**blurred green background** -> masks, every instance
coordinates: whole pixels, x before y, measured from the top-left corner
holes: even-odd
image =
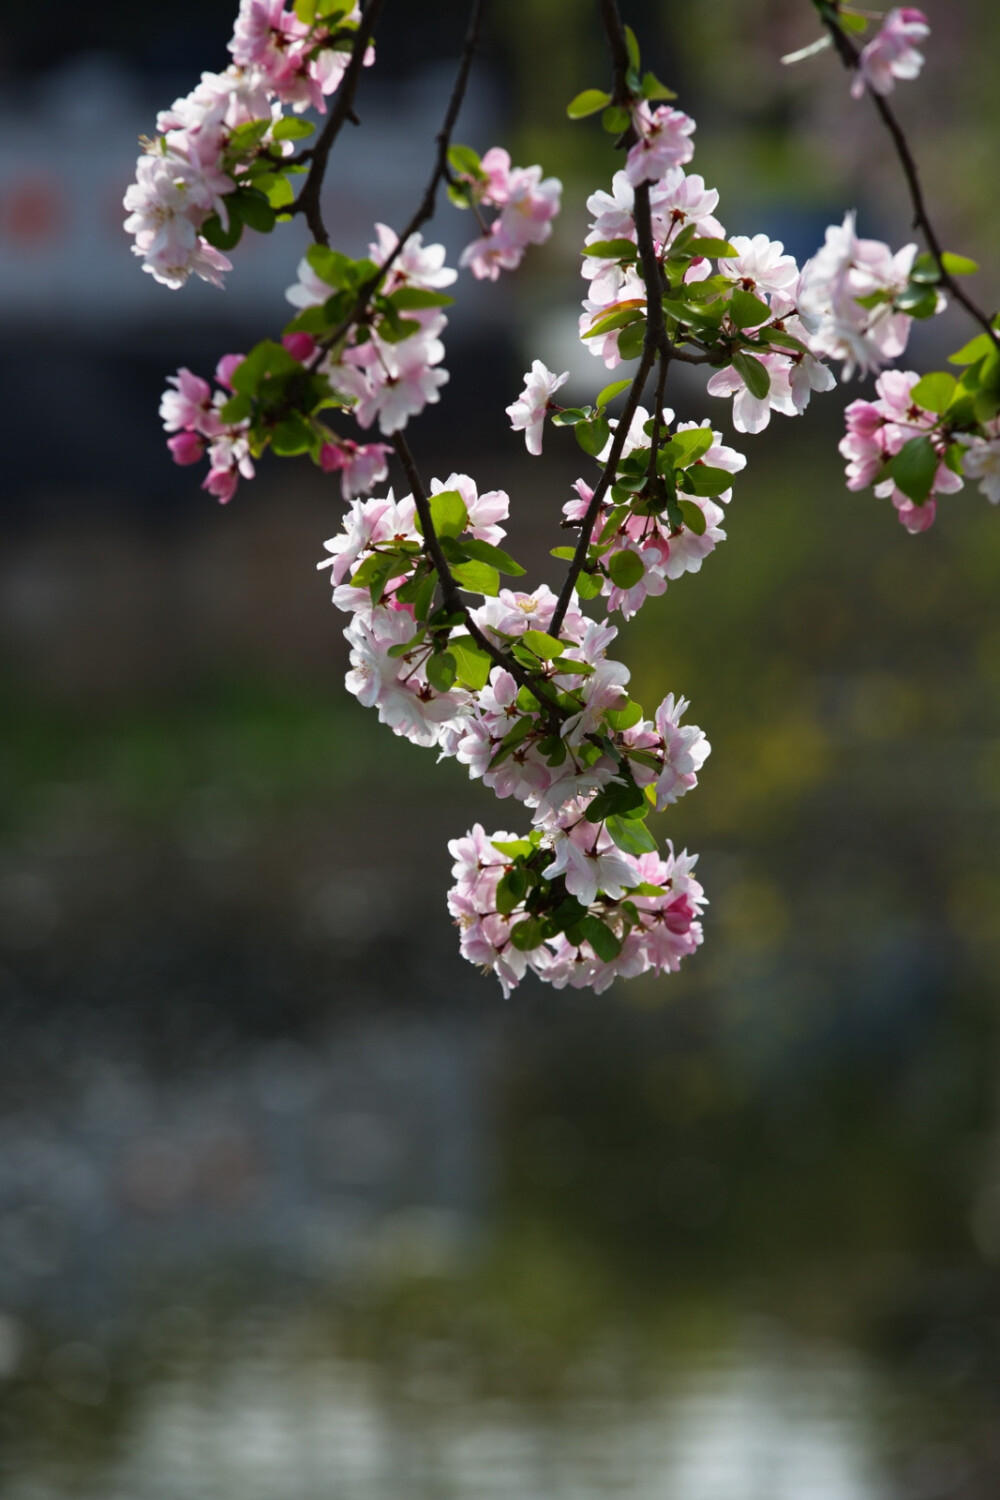
[[[732,434],[727,407],[682,378],[669,398],[681,419],[709,416],[750,459],[726,518],[727,542],[621,632],[640,700],[683,692],[714,747],[697,792],[660,820],[661,835],[699,852],[710,904],[704,946],[677,977],[619,985],[600,999],[526,984],[510,1000],[458,958],[444,903],[451,836],[518,815],[383,729],[341,690],[346,651],[317,561],[341,511],[338,493],[306,467],[272,464],[223,511],[168,461],[155,413],[164,375],[272,332],[300,248],[252,250],[224,297],[146,287],[120,315],[115,289],[142,278],[115,223],[139,128],[225,54],[228,4],[124,7],[4,16],[0,36],[8,129],[0,139],[0,238],[5,444],[0,781],[0,1476],[13,1500],[165,1500],[169,1497],[662,1497],[686,1500],[992,1500],[1000,1490],[1000,1195],[996,973],[1000,950],[1000,529],[974,489],[944,504],[929,535],[908,537],[887,503],[845,492],[836,446],[851,385],[754,439]],[[410,434],[427,474],[463,471],[512,495],[511,547],[544,577],[562,503],[587,465],[568,432],[548,434],[545,460],[529,460],[502,413],[534,356],[558,368],[573,336],[584,199],[618,164],[594,122],[569,126],[564,101],[605,74],[594,10],[576,0],[536,0],[493,13],[467,135],[564,178],[564,211],[552,243],[454,319],[444,400]],[[694,168],[723,192],[719,214],[729,233],[768,232],[804,259],[851,206],[863,232],[905,244],[909,211],[886,143],[828,55],[787,70],[777,60],[816,34],[806,0],[626,6],[651,64],[699,120]],[[972,290],[996,306],[997,12],[933,4],[926,75],[897,93],[948,245],[984,261]],[[354,249],[371,217],[406,218],[444,95],[463,12],[445,5],[386,9],[383,78],[364,81],[357,165],[333,158],[328,203]],[[107,161],[107,237],[54,235],[11,208],[22,188]],[[924,369],[968,336],[952,311],[914,340],[913,364]],[[427,144],[408,182],[393,176],[385,145],[399,129]],[[456,254],[468,226],[446,207],[441,232]]]

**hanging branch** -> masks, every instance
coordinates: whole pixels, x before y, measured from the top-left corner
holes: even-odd
[[[944,263],[944,250],[929,215],[916,161],[904,131],[894,111],[884,97],[869,87],[866,80],[866,90],[891,138],[907,184],[913,210],[913,226],[921,231],[938,269],[940,282],[983,329],[1000,353],[1000,337],[990,318],[967,293],[962,285],[947,269]],[[819,6],[820,16],[829,33],[843,65],[851,72],[860,72],[860,53],[853,41],[844,32],[826,6]]]
[[[347,120],[358,123],[353,104],[368,47],[373,35],[384,0],[369,0],[354,37],[353,50],[330,115],[316,144],[299,160],[309,158],[310,166],[306,180],[290,212],[303,214],[315,242],[328,247],[330,239],[321,214],[320,197],[329,156],[338,134]]]

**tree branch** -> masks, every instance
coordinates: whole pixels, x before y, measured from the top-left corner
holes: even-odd
[[[495,644],[471,617],[470,609],[463,599],[441,546],[433,521],[430,502],[411,451],[402,433],[397,431],[392,438],[394,448],[410,485],[423,532],[426,551],[438,574],[444,607],[451,613],[460,614],[471,638],[499,666],[510,674],[519,685],[525,687],[537,698],[544,701],[546,716],[556,729],[566,713],[553,696],[553,690],[547,680],[527,670],[510,654]]]
[[[310,166],[306,180],[290,212],[304,214],[312,239],[326,247],[329,243],[329,237],[321,214],[320,197],[329,155],[340,130],[348,119],[357,122],[353,104],[369,43],[373,35],[384,0],[368,0],[356,33],[351,57],[345,72],[331,113],[310,155]]]
[[[949,273],[943,263],[943,249],[928,212],[916,161],[897,116],[884,97],[870,88],[866,82],[866,90],[891,138],[906,181],[914,214],[913,223],[922,233],[939,272],[940,282],[984,330],[1000,352],[1000,337],[990,318],[970,297],[956,278]],[[856,46],[824,8],[820,13],[843,65],[850,71],[857,72],[860,68],[860,55]]]

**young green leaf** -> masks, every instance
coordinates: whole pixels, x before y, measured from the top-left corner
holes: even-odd
[[[493,597],[499,595],[499,574],[497,570],[485,563],[473,560],[453,567],[451,571],[456,582],[462,589]]]
[[[619,956],[622,946],[621,942],[605,923],[595,916],[588,914],[579,919],[579,927],[582,935],[590,944],[598,958],[609,963]]]
[[[505,575],[512,577],[523,576],[526,570],[512,556],[502,549],[473,537],[468,537],[463,540],[463,548],[468,557],[487,563]]]
[[[542,660],[551,660],[561,655],[565,650],[565,643],[540,630],[527,630],[520,638],[523,643]]]
[[[739,350],[733,357],[733,366],[741,376],[751,394],[758,399],[763,399],[768,395],[770,388],[770,376],[768,370],[756,359]]]
[[[892,477],[897,487],[917,505],[923,505],[929,496],[940,458],[929,437],[922,436],[909,440],[891,462]]]
[[[957,276],[973,274],[979,270],[979,266],[976,261],[968,257],[945,251],[941,257],[942,268],[950,275]]]
[[[738,287],[733,293],[729,308],[729,316],[734,326],[740,330],[757,327],[770,319],[771,313],[766,303],[748,291]]]
[[[631,379],[623,379],[609,384],[600,391],[596,399],[596,405],[599,410],[603,409],[616,397],[628,388],[631,383]]]
[[[457,637],[452,635],[449,641],[449,650],[455,659],[457,679],[464,685],[479,692],[486,684],[494,664],[492,658],[472,641],[470,637]]]
[[[655,852],[657,848],[656,842],[642,820],[623,817],[619,815],[611,815],[604,821],[608,833],[618,847],[626,853],[637,857],[645,853]]]
[[[425,669],[429,684],[439,692],[448,692],[453,685],[457,674],[457,668],[456,657],[449,651],[438,654],[432,655],[427,660]]]
[[[584,90],[575,97],[567,107],[567,115],[574,120],[584,118],[603,109],[611,103],[611,94],[592,88]]]
[[[916,383],[911,392],[911,400],[924,409],[940,415],[946,410],[954,396],[957,388],[957,382],[954,377],[944,372],[934,372],[925,376]]]
[[[614,584],[622,590],[628,590],[640,581],[646,570],[642,559],[637,552],[628,549],[614,554],[608,562],[608,572]]]

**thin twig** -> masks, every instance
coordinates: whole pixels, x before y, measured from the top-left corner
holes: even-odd
[[[358,123],[353,104],[365,58],[384,0],[369,0],[356,32],[351,57],[342,79],[335,103],[321,134],[312,150],[307,178],[290,212],[304,214],[313,240],[325,246],[329,245],[329,237],[321,213],[320,196],[329,155],[338,134],[347,120]]]
[[[940,282],[984,330],[1000,352],[1000,337],[990,318],[966,292],[958,280],[948,272],[943,261],[944,250],[928,213],[916,161],[898,117],[883,96],[872,89],[865,80],[866,90],[891,137],[907,184],[914,214],[913,223],[922,233],[939,272]],[[850,72],[860,71],[860,54],[854,43],[842,30],[831,15],[824,8],[821,15],[843,64]]]
[[[394,449],[409,482],[424,536],[426,551],[437,572],[444,606],[450,614],[460,614],[472,640],[498,665],[510,674],[519,685],[525,687],[543,702],[546,715],[556,728],[565,713],[553,695],[553,690],[547,680],[524,668],[513,656],[491,641],[471,616],[470,608],[463,599],[444,553],[434,525],[430,501],[408,444],[402,432],[396,432],[392,438]]]
[[[319,364],[326,352],[335,347],[351,328],[364,317],[370,303],[410,237],[432,218],[436,210],[437,193],[448,172],[447,158],[452,133],[462,105],[474,56],[478,43],[485,0],[473,0],[468,28],[458,68],[442,125],[435,138],[437,147],[434,166],[419,206],[398,238],[396,245],[381,265],[377,274],[360,288],[354,306],[341,323],[322,339],[315,363]]]
[[[625,408],[616,429],[607,461],[581,523],[581,532],[549,628],[549,633],[558,636],[572,597],[573,591],[585,563],[593,529],[605,496],[615,476],[629,430],[645,384],[656,358],[656,352],[644,349],[641,363],[632,383]]]

